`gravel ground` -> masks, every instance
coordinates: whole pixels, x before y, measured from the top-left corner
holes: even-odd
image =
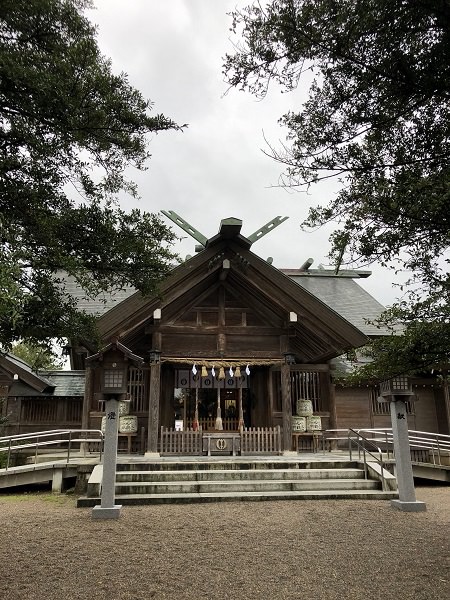
[[[2,518],[2,542],[0,548],[0,598],[7,600],[69,600],[225,599],[270,599],[409,600],[429,600],[450,598],[450,486],[417,488],[417,498],[426,502],[428,510],[424,513],[404,513],[393,510],[387,501],[319,500],[315,501],[252,502],[134,507],[124,507],[119,521],[92,521],[90,509],[76,509],[72,497],[46,495],[0,496],[0,514]]]

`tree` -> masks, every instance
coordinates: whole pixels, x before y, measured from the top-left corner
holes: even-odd
[[[59,370],[62,368],[61,361],[56,359],[54,354],[50,351],[37,345],[21,342],[20,343],[14,344],[12,348],[12,354],[17,357],[23,360],[31,366],[34,371],[43,370]]]
[[[91,5],[89,0],[3,0],[0,7],[0,236],[0,346],[7,347],[15,340],[46,342],[52,338],[92,339],[95,335],[93,319],[78,311],[72,299],[65,294],[57,275],[61,271],[73,275],[89,297],[105,291],[131,284],[145,294],[155,290],[159,280],[168,272],[175,257],[169,248],[174,236],[157,215],[136,210],[126,212],[119,207],[115,199],[120,191],[137,194],[134,184],[126,179],[124,173],[128,166],[144,169],[148,157],[147,134],[180,129],[173,121],[160,114],[150,115],[151,103],[129,84],[125,74],[115,75],[109,60],[102,56],[96,41],[96,31],[82,12]]]
[[[232,14],[232,31],[240,36],[235,52],[225,57],[224,71],[229,84],[265,97],[272,81],[290,91],[302,83],[308,71],[314,76],[307,100],[302,107],[283,116],[280,121],[287,130],[287,142],[281,149],[271,148],[268,153],[285,167],[280,185],[295,187],[308,186],[328,178],[339,178],[341,191],[324,206],[312,208],[304,225],[315,227],[331,221],[339,224],[332,238],[331,258],[339,265],[343,255],[351,262],[377,262],[407,270],[410,274],[407,296],[383,316],[382,325],[401,323],[406,329],[400,345],[396,336],[381,341],[372,350],[377,360],[371,371],[386,375],[447,362],[449,357],[450,299],[449,252],[450,234],[450,3],[446,0],[358,0],[274,0],[263,6],[258,2]],[[388,347],[390,362],[389,369],[385,359]]]

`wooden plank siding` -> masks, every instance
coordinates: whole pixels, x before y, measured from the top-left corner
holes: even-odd
[[[416,395],[415,408],[415,424],[414,429],[421,431],[425,431],[438,432],[438,422],[436,410],[436,405],[434,395],[434,389],[429,386],[418,386],[413,388],[413,390]],[[408,424],[410,428],[409,419],[408,415]]]
[[[337,428],[341,429],[354,428],[368,428],[373,427],[370,408],[370,388],[355,388],[337,387],[335,392],[336,396]]]

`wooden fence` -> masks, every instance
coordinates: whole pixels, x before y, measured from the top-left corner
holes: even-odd
[[[281,429],[279,425],[272,428],[245,428],[241,433],[241,454],[281,454],[282,450],[281,443]]]
[[[263,454],[268,455],[281,454],[282,450],[281,441],[281,428],[277,426],[272,428],[245,428],[240,434],[240,455],[246,455]],[[177,431],[172,428],[161,427],[161,442],[160,451],[161,455],[202,455],[202,441],[203,431],[190,429],[183,431]]]
[[[189,429],[182,431],[177,431],[172,428],[167,428],[161,427],[161,442],[160,455],[202,455],[202,432],[198,430]]]

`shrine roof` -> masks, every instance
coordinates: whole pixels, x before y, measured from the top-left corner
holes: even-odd
[[[318,298],[368,336],[377,336],[384,332],[372,323],[386,308],[356,282],[354,277],[360,277],[358,271],[335,273],[336,272],[317,269],[313,273],[295,271],[291,269],[279,269],[284,273],[288,275],[292,280]],[[366,272],[361,276],[366,277]]]
[[[12,384],[9,396],[26,396],[63,397],[80,397],[84,396],[85,388],[85,371],[39,371],[39,376],[44,377],[50,383],[51,387],[42,392],[33,389],[20,380]]]

